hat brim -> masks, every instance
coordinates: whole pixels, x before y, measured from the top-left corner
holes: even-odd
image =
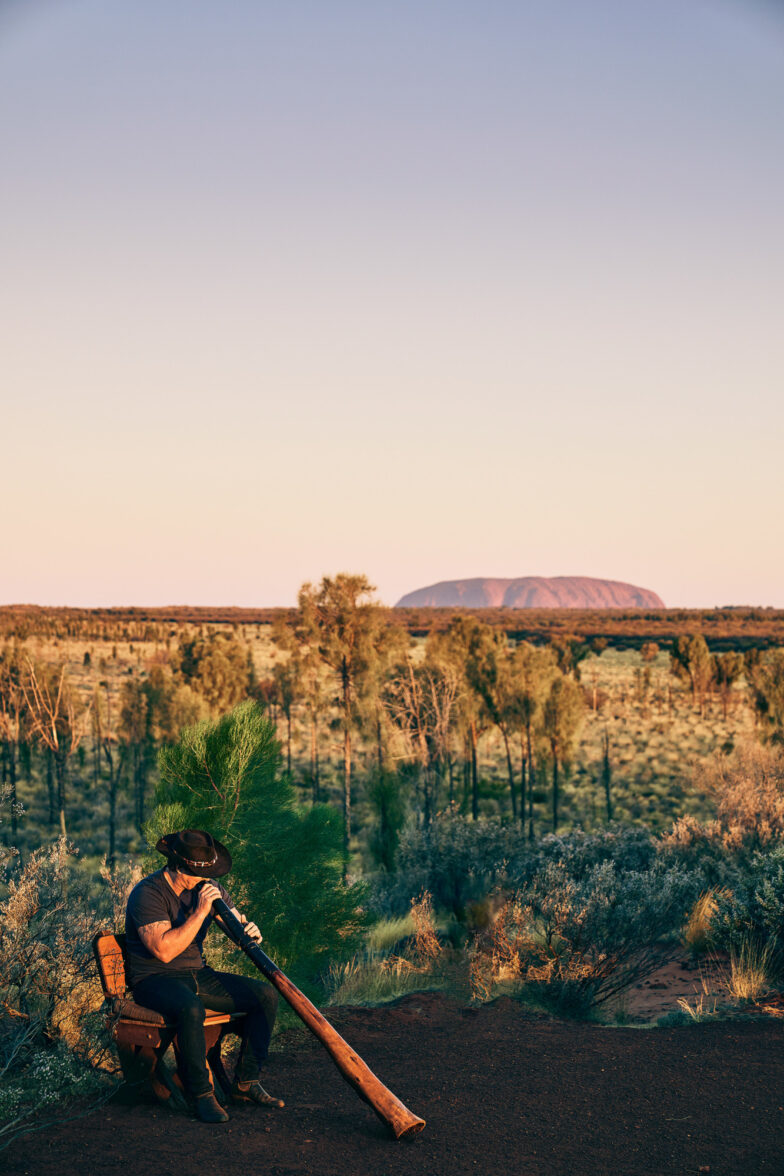
[[[203,878],[221,878],[231,870],[232,860],[230,853],[217,839],[213,838],[213,843],[217,854],[216,861],[209,866],[194,867],[192,863],[178,854],[170,845],[170,841],[179,835],[175,832],[162,837],[155,846],[156,850],[166,857],[170,865],[191,876]]]

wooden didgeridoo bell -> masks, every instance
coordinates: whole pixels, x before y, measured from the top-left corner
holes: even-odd
[[[425,1121],[411,1112],[375,1075],[309,1000],[246,933],[243,926],[223,900],[217,898],[213,903],[212,910],[220,919],[227,934],[245,953],[262,973],[276,988],[305,1024],[324,1046],[343,1077],[389,1128],[396,1138],[410,1137],[420,1132],[425,1127]]]

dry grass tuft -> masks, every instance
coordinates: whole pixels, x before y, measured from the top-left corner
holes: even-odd
[[[415,940],[414,951],[417,961],[422,965],[431,965],[437,960],[441,953],[441,945],[437,936],[432,903],[432,895],[427,891],[423,891],[419,898],[411,902],[411,917],[415,930]]]
[[[732,948],[730,952],[729,973],[725,981],[727,989],[732,997],[745,1003],[755,1003],[769,990],[775,943],[769,942],[762,946],[748,938],[738,949]]]
[[[689,1016],[694,1022],[699,1023],[714,1017],[717,1015],[717,1002],[715,998],[709,1004],[707,992],[703,992],[692,1003],[685,997],[678,998],[677,1004],[681,1011]]]
[[[522,987],[524,979],[521,955],[525,948],[525,939],[521,931],[523,923],[523,913],[519,904],[507,898],[498,909],[486,935],[477,942],[477,947],[470,959],[469,979],[472,999],[478,1001],[487,1001],[500,989],[504,991],[516,990]]]
[[[429,974],[401,956],[395,956],[380,960],[376,955],[362,959],[357,957],[343,964],[330,966],[329,974],[330,1004],[337,1005],[375,1004],[388,1001],[410,992],[438,986],[435,982],[431,984]]]
[[[438,938],[430,892],[424,891],[417,900],[412,900],[410,914],[403,919],[389,921],[368,937],[369,951],[343,964],[331,966],[329,973],[330,1003],[336,1005],[374,1004],[394,999],[409,992],[446,987],[451,981],[442,946]],[[386,955],[383,950],[407,935],[411,941],[408,953]]]
[[[372,926],[367,935],[366,944],[371,953],[383,954],[388,953],[402,940],[409,938],[415,934],[415,927],[410,912],[406,915],[382,920]]]
[[[726,892],[711,888],[700,894],[691,911],[681,936],[684,946],[694,953],[701,953],[707,951],[710,946],[711,924],[717,909],[717,899]]]

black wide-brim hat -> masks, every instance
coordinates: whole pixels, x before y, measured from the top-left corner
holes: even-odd
[[[190,875],[207,878],[220,878],[230,871],[232,863],[230,852],[206,831],[190,829],[165,835],[158,841],[155,848],[167,857],[169,864]]]

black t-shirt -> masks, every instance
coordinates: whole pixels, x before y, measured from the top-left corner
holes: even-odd
[[[198,970],[203,967],[202,945],[213,917],[208,914],[195,937],[185,950],[168,962],[161,961],[150,953],[139,938],[138,928],[157,922],[166,921],[176,928],[184,923],[197,905],[198,896],[192,889],[176,895],[162,869],[139,881],[129,895],[126,912],[126,946],[129,983],[131,987],[150,976]],[[214,881],[228,905],[232,904],[227,892],[218,882]]]

